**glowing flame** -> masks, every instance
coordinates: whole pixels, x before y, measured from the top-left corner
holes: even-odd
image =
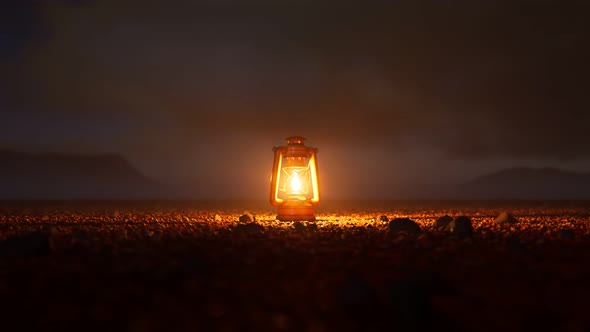
[[[297,172],[294,172],[292,178],[291,176],[290,186],[292,191],[295,192],[300,192],[301,190],[302,184]]]

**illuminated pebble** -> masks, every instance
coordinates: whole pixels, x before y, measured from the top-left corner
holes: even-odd
[[[254,222],[256,220],[254,216],[250,212],[246,211],[244,211],[244,214],[239,217],[239,222],[244,223]]]
[[[446,228],[453,220],[453,218],[448,215],[444,215],[444,216],[437,218],[435,222],[435,228]]]
[[[495,223],[498,224],[514,224],[518,222],[518,221],[514,216],[509,213],[505,212],[503,212],[495,219]]]

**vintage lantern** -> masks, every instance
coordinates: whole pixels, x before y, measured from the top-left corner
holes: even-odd
[[[287,142],[287,146],[274,147],[274,161],[272,171],[270,193],[270,201],[273,206],[278,206],[278,214],[277,219],[283,221],[315,221],[313,207],[319,203],[319,185],[317,161],[316,155],[318,150],[304,145],[304,137],[295,136],[286,138]]]

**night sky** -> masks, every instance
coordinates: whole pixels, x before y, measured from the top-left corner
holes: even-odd
[[[309,145],[319,148],[320,175],[325,196],[338,198],[386,197],[390,188],[457,181],[510,166],[556,167],[590,172],[590,46],[590,1],[465,1],[358,1],[222,0],[218,1],[80,0],[1,0],[0,9],[0,149],[93,154],[109,152],[121,154],[142,172],[157,180],[196,188],[204,197],[267,197],[273,146],[284,144],[285,136],[306,135]]]

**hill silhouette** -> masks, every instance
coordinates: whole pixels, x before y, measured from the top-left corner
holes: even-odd
[[[584,173],[574,172],[551,168],[538,168],[517,167],[500,170],[496,172],[484,175],[462,184],[455,190],[463,196],[475,199],[590,199],[590,173]]]
[[[135,168],[124,158],[118,154],[78,155],[49,153],[35,154],[0,149],[0,199],[14,200],[19,199],[121,199],[195,198],[195,195],[184,188],[178,188],[157,183],[143,174]],[[590,199],[590,173],[580,173],[551,168],[514,167],[487,174],[456,185],[420,186],[405,189],[395,196],[399,199],[562,199],[567,200]]]
[[[161,186],[144,175],[132,166],[127,160],[116,154],[86,155],[74,155],[47,153],[41,154],[34,154],[4,150],[0,150],[0,199],[120,199],[151,198],[157,196],[161,191]]]

